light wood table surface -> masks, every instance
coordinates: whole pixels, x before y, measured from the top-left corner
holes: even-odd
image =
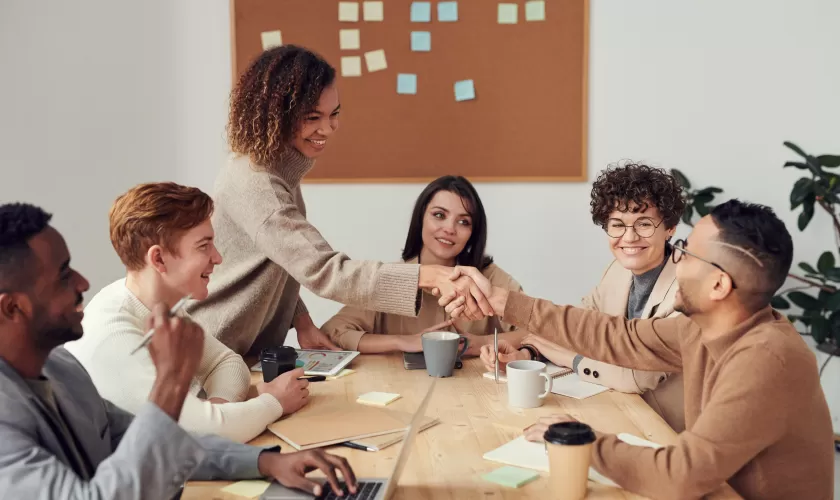
[[[550,394],[541,408],[525,410],[510,408],[507,403],[507,384],[482,377],[483,366],[478,358],[465,360],[463,369],[455,370],[454,377],[439,379],[426,415],[440,418],[440,423],[418,434],[394,498],[407,500],[424,499],[438,500],[553,498],[546,475],[518,489],[511,489],[481,480],[481,475],[502,466],[498,463],[484,460],[481,455],[521,435],[523,428],[535,422],[538,417],[555,413],[566,413],[605,433],[628,433],[665,445],[676,443],[677,435],[639,396],[610,391],[582,400]],[[358,395],[371,391],[400,393],[402,397],[387,407],[413,413],[426,393],[430,379],[424,370],[404,370],[402,354],[358,356],[351,366],[357,372],[339,379],[309,384],[314,404],[326,397],[355,401]],[[358,477],[389,477],[401,444],[395,444],[379,452],[368,452],[341,447],[331,447],[328,451],[348,458]],[[190,482],[184,490],[183,499],[237,499],[241,497],[220,492],[229,482]],[[589,499],[637,499],[642,497],[622,490],[590,482]],[[282,445],[284,453],[294,449],[267,431],[250,442],[255,445]],[[261,380],[261,374],[252,372],[252,384]]]

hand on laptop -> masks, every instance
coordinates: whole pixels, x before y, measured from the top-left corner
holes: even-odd
[[[260,454],[258,461],[258,467],[261,474],[276,480],[284,486],[310,492],[317,497],[322,494],[322,485],[305,477],[307,473],[318,469],[325,475],[335,494],[340,496],[344,494],[339,486],[336,472],[339,470],[352,495],[357,493],[357,485],[354,473],[347,460],[339,456],[328,454],[319,449],[283,454],[275,452],[264,452]]]
[[[298,378],[304,376],[304,368],[298,368],[282,374],[269,383],[261,382],[256,385],[258,394],[268,393],[275,397],[283,407],[283,414],[288,415],[297,411],[308,403],[309,392],[308,388],[309,382],[305,380],[298,380]]]

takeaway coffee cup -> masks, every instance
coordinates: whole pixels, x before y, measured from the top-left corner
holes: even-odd
[[[546,365],[540,361],[517,360],[507,364],[506,370],[509,406],[518,408],[535,408],[541,406],[545,398],[551,390],[552,380],[546,373]]]
[[[451,377],[456,364],[467,349],[469,345],[468,339],[452,332],[428,332],[421,335],[421,340],[426,368],[428,374],[433,377]],[[463,347],[459,350],[459,346],[463,341]]]
[[[565,422],[550,425],[548,429],[544,434],[545,445],[548,456],[551,490],[556,500],[581,500],[586,496],[587,490],[588,473],[590,465],[590,452],[596,436],[589,425],[578,422]]]

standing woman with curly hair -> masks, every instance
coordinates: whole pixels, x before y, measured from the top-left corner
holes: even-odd
[[[438,288],[443,293],[456,293],[467,302],[467,318],[478,319],[493,311],[474,283],[467,279],[451,280],[451,269],[441,266],[398,264],[351,260],[347,255],[334,250],[307,220],[300,184],[339,127],[340,104],[334,69],[318,55],[302,47],[287,45],[265,51],[247,68],[232,91],[227,134],[232,154],[216,180],[214,197],[216,208],[213,218],[217,248],[225,259],[213,275],[207,299],[190,305],[189,313],[207,330],[240,355],[257,354],[262,347],[282,344],[290,327],[296,328],[301,348],[336,348],[313,323],[298,293],[301,285],[322,297],[368,309],[409,316],[417,315],[420,288]]]
[[[593,185],[590,204],[593,222],[604,230],[614,261],[608,266],[599,283],[588,296],[583,298],[582,307],[632,319],[662,318],[677,314],[673,309],[677,290],[676,266],[671,260],[669,243],[685,207],[683,190],[675,178],[663,170],[640,164],[628,163],[603,170]],[[602,385],[621,392],[638,393],[677,432],[685,430],[682,375],[628,369],[586,358],[540,337],[528,335],[521,342],[522,348],[516,351],[507,344],[499,350],[507,350],[507,358],[500,356],[505,362],[515,359],[527,359],[539,355],[559,365],[573,368],[582,380]],[[492,353],[481,352],[486,365],[493,363]]]

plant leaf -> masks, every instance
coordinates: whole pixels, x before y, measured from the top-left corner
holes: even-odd
[[[840,311],[835,311],[830,315],[828,319],[828,323],[829,333],[837,344],[840,345]]]
[[[789,293],[787,298],[794,304],[806,311],[812,311],[820,308],[820,304],[817,298],[800,291],[794,291]]]
[[[795,167],[798,169],[803,170],[808,169],[808,165],[806,163],[789,161],[790,162],[785,162],[783,168],[790,167]]]
[[[817,267],[820,273],[824,274],[835,267],[835,258],[832,252],[826,250],[820,257],[818,261]]]
[[[681,186],[686,189],[691,189],[691,184],[687,178],[682,172],[677,169],[671,169],[671,172]]]
[[[836,291],[823,300],[824,308],[830,311],[840,311],[840,291]]]
[[[807,227],[811,220],[814,214],[814,202],[809,203],[807,202],[803,204],[802,211],[799,216],[798,221],[798,228],[802,231]]]
[[[836,282],[840,282],[840,268],[836,267],[834,269],[828,270],[828,271],[824,273],[826,278],[832,281]]]
[[[710,207],[704,204],[695,204],[694,207],[698,214],[702,217],[704,217],[710,213],[711,209]]]
[[[791,208],[793,210],[804,202],[808,197],[810,195],[814,194],[815,188],[815,184],[813,180],[809,178],[805,177],[798,179],[791,190],[790,196]]]
[[[703,195],[708,194],[721,193],[724,191],[720,188],[716,187],[706,187],[695,192],[695,196]]]
[[[823,317],[812,318],[810,333],[814,340],[818,344],[822,344],[826,339],[828,335],[828,322],[827,318]]]
[[[704,205],[710,202],[714,199],[714,194],[710,193],[695,193],[693,200],[695,205]]]
[[[821,166],[828,168],[835,168],[840,166],[840,155],[821,155],[816,158]]]
[[[693,225],[691,221],[693,214],[693,209],[691,205],[686,205],[685,209],[682,215],[682,221],[690,226],[694,226]]]
[[[783,296],[777,295],[772,298],[770,304],[774,309],[781,310],[785,310],[790,308],[790,304]]]
[[[791,142],[787,141],[786,140],[783,144],[787,147],[795,152],[804,158],[807,157],[806,153],[798,146]]]
[[[815,269],[809,264],[805,262],[801,262],[798,264],[800,268],[808,273],[816,274],[817,270]]]

